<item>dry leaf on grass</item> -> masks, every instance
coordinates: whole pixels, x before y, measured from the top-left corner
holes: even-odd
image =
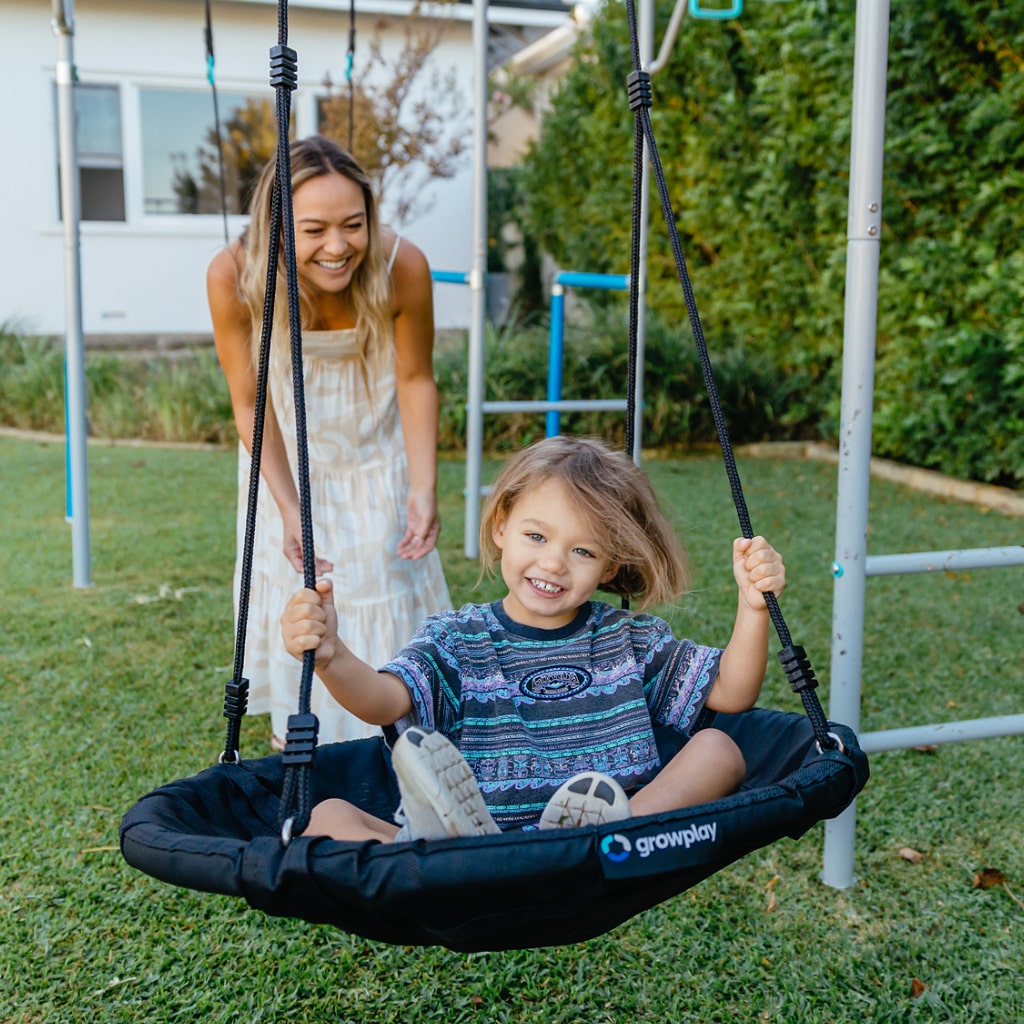
[[[914,976],[911,983],[911,997],[914,999],[919,999],[927,990],[929,986]]]
[[[984,868],[974,875],[972,884],[974,888],[987,889],[1007,884],[1007,876],[1000,870],[992,868]]]
[[[985,889],[1001,887],[1012,900],[1024,909],[1024,902],[1009,887],[1007,877],[1004,872],[994,868],[983,868],[973,876],[972,884],[974,888]]]
[[[898,852],[898,856],[902,859],[913,864],[918,864],[922,862],[924,855],[915,849],[908,847],[901,847]]]

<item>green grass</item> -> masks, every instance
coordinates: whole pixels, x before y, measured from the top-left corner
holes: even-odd
[[[379,945],[331,929],[266,917],[238,901],[171,888],[128,868],[116,850],[119,816],[145,791],[211,764],[223,740],[222,691],[233,653],[230,582],[234,553],[235,458],[232,452],[90,447],[93,588],[71,587],[71,536],[64,519],[63,446],[2,439],[0,717],[6,757],[0,817],[0,1022],[40,1022],[533,1022],[551,1024],[615,1022],[947,1022],[1014,1024],[1024,1018],[1024,855],[1021,851],[1020,737],[876,755],[872,779],[859,802],[856,887],[840,892],[821,886],[821,825],[800,841],[772,844],[698,886],[583,945],[530,951],[473,955]],[[863,723],[867,729],[1022,711],[1023,573],[1010,569],[869,581]],[[827,689],[835,469],[817,463],[740,461],[755,528],[785,553],[791,581],[781,603],[797,643],[805,644]],[[658,489],[677,513],[696,565],[696,590],[670,613],[679,631],[712,643],[726,639],[735,598],[727,556],[735,524],[724,473],[715,457],[647,463]],[[873,488],[872,552],[1009,544],[1020,538],[1020,520],[877,483]],[[445,524],[442,553],[455,601],[496,595],[493,581],[474,592],[476,568],[462,556],[462,463],[441,466]],[[263,755],[269,723],[260,717],[243,725],[243,755]],[[765,687],[764,704],[796,708],[775,667]],[[1008,887],[975,889],[971,878],[984,866],[1004,871]],[[924,854],[918,865],[899,858],[901,846]],[[915,977],[929,987],[916,1000],[910,993]]]

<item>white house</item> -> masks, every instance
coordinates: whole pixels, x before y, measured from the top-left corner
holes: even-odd
[[[195,212],[183,212],[180,183],[201,177],[195,158],[214,122],[205,43],[205,4],[199,0],[69,0],[52,8],[36,0],[0,0],[0,19],[9,59],[10,96],[0,183],[4,199],[3,246],[0,252],[0,322],[34,333],[61,335],[65,331],[64,237],[60,214],[59,135],[55,77],[59,43],[50,16],[62,8],[72,29],[82,211],[80,249],[83,330],[87,336],[119,335],[202,336],[210,333],[205,294],[205,267],[225,238],[222,213],[198,204]],[[248,103],[275,102],[269,79],[269,51],[278,39],[277,0],[215,0],[211,5],[217,91],[222,122]],[[296,132],[301,136],[318,131],[318,102],[346,79],[350,0],[291,0],[288,43],[298,53],[299,85],[291,100]],[[468,154],[455,177],[430,183],[427,213],[401,227],[426,253],[433,269],[465,271],[471,268],[472,164]],[[569,21],[572,7],[556,0],[518,0],[488,7],[493,63]],[[432,58],[440,71],[452,71],[472,108],[472,4],[462,0],[440,9],[450,23]],[[378,33],[383,49],[397,52],[404,38],[402,21],[413,7],[409,0],[356,0],[356,67],[369,40]],[[438,326],[464,326],[469,320],[469,289],[439,283],[435,293]],[[228,218],[231,237],[243,229],[246,217],[237,212]],[[467,148],[471,146],[471,122],[466,120]]]

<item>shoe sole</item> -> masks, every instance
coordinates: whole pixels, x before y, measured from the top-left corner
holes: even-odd
[[[629,818],[631,814],[627,797],[618,784],[600,773],[586,772],[569,780],[558,789],[543,811],[539,823],[539,829],[569,828],[595,826]]]
[[[471,769],[457,749],[441,733],[416,731],[420,738],[418,745],[408,735],[409,729],[403,736],[406,741],[395,744],[392,760],[394,770],[409,797],[418,803],[431,807],[449,837],[496,834],[500,831],[490,815]]]

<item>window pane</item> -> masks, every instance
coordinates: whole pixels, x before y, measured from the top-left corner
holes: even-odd
[[[125,211],[122,169],[94,168],[81,167],[80,171],[81,193],[81,220],[86,221],[125,221]]]
[[[147,214],[221,214],[224,205],[229,213],[245,213],[252,187],[266,161],[272,157],[276,144],[276,123],[272,100],[222,92],[217,95],[221,126],[224,185],[224,204],[221,197],[221,172],[212,92],[149,89],[140,91],[142,124],[144,208]]]
[[[76,144],[79,168],[80,216],[81,221],[125,221],[122,157],[120,95],[118,86],[78,85],[73,88]],[[63,218],[59,169],[57,179],[58,213]]]
[[[80,165],[96,166],[101,163],[120,167],[122,160],[121,125],[119,91],[117,86],[101,86],[77,85],[74,90],[76,117],[76,139]]]

